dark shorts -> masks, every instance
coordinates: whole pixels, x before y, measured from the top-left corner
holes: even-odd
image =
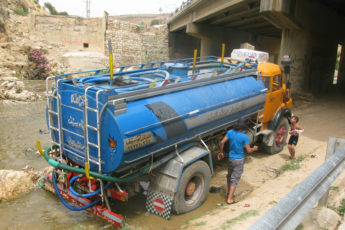
[[[299,136],[291,135],[289,141],[288,140],[288,145],[295,145],[296,146],[297,145]]]
[[[244,169],[244,159],[233,159],[229,158],[228,165],[228,169],[227,182],[231,184],[231,186],[237,186],[238,183],[240,179]]]

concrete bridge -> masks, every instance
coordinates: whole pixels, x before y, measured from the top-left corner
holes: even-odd
[[[198,49],[200,56],[216,55],[220,56],[222,43],[226,43],[226,55],[230,55],[231,50],[239,47],[244,43],[249,43],[259,50],[270,52],[270,61],[279,63],[282,56],[288,54],[293,60],[291,73],[294,92],[326,92],[334,89],[345,90],[345,1],[341,0],[224,0],[189,0],[173,15],[168,19],[169,35],[169,53],[171,58],[192,57],[194,49]],[[338,78],[334,82],[334,76],[337,54],[342,51],[338,62]]]

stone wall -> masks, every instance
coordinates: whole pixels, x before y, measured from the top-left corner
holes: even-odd
[[[107,55],[109,54],[108,47],[108,40],[111,40],[114,60],[114,66],[128,65],[164,60],[168,59],[168,34],[166,26],[147,28],[142,28],[138,25],[124,21],[120,21],[106,15],[102,18],[85,18],[62,16],[54,16],[32,15],[30,18],[30,33],[36,37],[40,37],[50,43],[57,45],[60,52],[56,52],[58,57],[67,52],[98,52]],[[62,59],[57,60],[62,61]]]
[[[158,28],[151,28],[151,31],[147,31],[138,25],[113,19],[114,18],[109,17],[106,32],[105,53],[109,55],[108,45],[107,41],[111,40],[113,56],[114,58],[114,66],[135,64],[149,62],[164,60],[168,59],[168,34],[166,26]]]
[[[117,20],[113,20],[109,17],[108,21],[105,41],[111,40],[113,56],[114,58],[114,66],[126,65],[138,63],[141,63],[142,49],[140,27],[137,25],[126,22],[119,21]],[[107,55],[109,54],[108,46],[107,42],[104,43],[105,50]]]
[[[104,31],[104,22],[103,18],[92,18],[88,19],[84,18],[63,16],[55,16],[35,15],[31,15],[30,19],[31,21],[31,27],[30,25],[31,34],[43,37],[50,42],[59,43],[65,49],[69,51],[94,51],[103,52],[104,34],[102,31]]]

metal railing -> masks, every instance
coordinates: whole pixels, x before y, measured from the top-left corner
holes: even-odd
[[[327,201],[327,193],[331,184],[345,168],[345,140],[330,137],[327,148],[326,158],[327,158],[325,162],[302,182],[298,185],[262,217],[248,229],[251,230],[267,230],[276,229],[293,230],[298,226],[304,217],[314,206],[320,199],[322,197]]]

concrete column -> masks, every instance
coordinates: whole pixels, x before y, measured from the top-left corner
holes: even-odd
[[[224,33],[224,29],[219,27],[193,23],[189,23],[188,25],[187,23],[186,33],[191,36],[192,36],[201,40],[200,55],[201,56],[215,56],[220,55],[218,50],[221,50],[221,45],[223,41],[224,43],[223,37]]]
[[[279,64],[281,59],[285,55],[289,55],[293,62],[291,68],[290,78],[291,80],[291,88],[293,93],[306,91],[310,83],[308,78],[306,80],[307,73],[310,68],[311,59],[310,54],[310,46],[308,42],[309,38],[308,39],[308,34],[302,31],[284,29],[282,32],[281,48],[279,60]]]

